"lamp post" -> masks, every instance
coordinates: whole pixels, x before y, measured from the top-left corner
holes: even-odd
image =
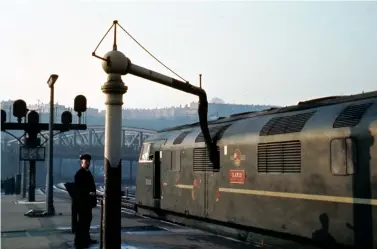
[[[49,78],[47,82],[50,89],[50,109],[49,128],[48,151],[48,162],[46,182],[46,211],[47,215],[54,215],[55,213],[53,201],[53,135],[54,113],[54,85],[58,78],[58,75],[54,74],[52,74]]]

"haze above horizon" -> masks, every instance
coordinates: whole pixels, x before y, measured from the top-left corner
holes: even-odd
[[[0,63],[3,72],[0,76],[1,87],[0,100],[23,98],[29,104],[40,102],[48,103],[49,91],[46,81],[51,73],[60,74],[55,89],[55,99],[59,104],[72,106],[74,97],[80,93],[86,96],[90,107],[104,109],[104,95],[100,89],[107,77],[101,66],[101,61],[91,56],[95,47],[115,19],[160,60],[192,84],[199,85],[199,73],[203,73],[203,86],[207,92],[209,101],[216,96],[228,103],[276,105],[281,106],[291,105],[304,100],[332,95],[353,94],[377,90],[377,2],[297,2],[293,3],[251,2],[148,2],[104,1],[66,1],[14,0],[0,3],[0,18],[2,59]],[[193,96],[126,74],[123,79],[129,89],[124,98],[124,108],[149,108],[184,105],[198,99]],[[118,29],[118,48],[136,64],[170,76],[174,76],[145,52],[122,31]],[[96,52],[102,56],[112,48],[112,31]]]

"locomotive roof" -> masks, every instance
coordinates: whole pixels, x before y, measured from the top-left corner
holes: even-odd
[[[301,101],[296,105],[289,106],[283,107],[275,107],[261,111],[253,111],[234,114],[227,117],[220,117],[215,120],[208,121],[208,125],[212,125],[226,123],[238,120],[252,117],[256,116],[273,114],[280,113],[284,113],[303,110],[325,106],[354,101],[360,100],[377,97],[377,91],[372,91],[374,92],[370,92],[353,95],[331,96],[313,99],[305,101]],[[196,127],[199,126],[199,122],[194,122],[196,123],[187,124],[173,127],[165,129],[159,131],[159,133],[164,132],[179,130]]]

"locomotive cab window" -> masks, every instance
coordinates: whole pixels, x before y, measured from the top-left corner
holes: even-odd
[[[338,138],[332,140],[330,148],[331,156],[331,160],[330,165],[332,174],[342,176],[355,174],[356,172],[357,152],[356,154],[357,149],[357,145],[355,140],[351,138]]]
[[[151,145],[150,143],[146,143],[144,144],[143,144],[141,149],[140,151],[139,162],[145,162],[145,161],[149,162],[151,161],[150,156],[150,151]]]

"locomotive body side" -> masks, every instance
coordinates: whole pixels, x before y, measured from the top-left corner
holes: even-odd
[[[329,244],[336,243],[355,246],[359,248],[372,248],[373,243],[377,245],[377,197],[377,172],[375,166],[377,148],[373,141],[377,131],[377,97],[297,111],[256,116],[219,124],[215,123],[208,128],[218,127],[211,136],[219,135],[220,169],[213,169],[206,153],[204,141],[198,139],[201,133],[199,127],[195,126],[160,133],[145,141],[141,152],[137,180],[137,201],[140,206],[173,213],[242,225],[246,228],[256,228],[283,234],[304,237]],[[353,114],[349,111],[353,107]]]
[[[376,100],[368,100],[355,103],[347,103],[318,108],[305,125],[301,132],[263,136],[258,136],[261,129],[260,121],[244,120],[233,125],[218,144],[232,154],[236,151],[242,152],[240,163],[235,163],[231,156],[227,157],[222,149],[222,164],[220,178],[216,187],[220,193],[217,202],[212,205],[213,209],[209,212],[214,219],[286,234],[296,235],[331,244],[335,242],[347,245],[353,245],[357,248],[372,248],[373,243],[377,244],[376,230],[377,218],[376,200],[377,188],[376,168],[372,168],[376,147],[373,142],[376,132],[376,121],[377,105],[370,106],[359,123],[354,127],[333,128],[333,123],[346,106],[372,102]],[[242,130],[243,123],[249,123],[250,128],[231,135],[230,130]],[[231,177],[240,177],[246,175],[245,181],[238,182]],[[276,169],[284,161],[286,169]],[[275,172],[268,172],[268,165]],[[289,113],[288,117],[299,113]],[[312,112],[312,109],[300,113]]]

